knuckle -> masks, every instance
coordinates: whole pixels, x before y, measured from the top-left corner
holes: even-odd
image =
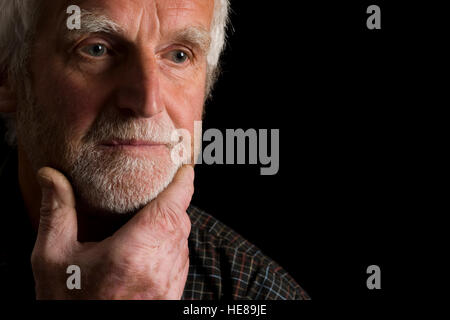
[[[41,256],[39,251],[35,249],[32,251],[31,260],[31,265],[33,266],[37,266],[41,261]]]
[[[191,221],[189,216],[185,211],[184,214],[182,214],[183,228],[184,235],[187,239],[189,237],[191,230]]]
[[[185,185],[186,194],[190,197],[194,192],[194,186],[193,182],[190,182]]]
[[[50,216],[51,212],[47,211],[46,210],[45,208],[41,208],[41,213],[39,223],[39,229],[46,234],[53,234],[55,233],[56,235],[62,232],[64,230],[58,230],[63,228],[64,226],[64,213],[59,211],[63,209],[56,209],[52,214],[52,216]]]
[[[44,273],[50,269],[56,264],[56,259],[55,259],[49,254],[44,250],[37,248],[33,250],[31,257],[31,264],[32,268],[35,273],[40,274]]]
[[[49,261],[50,259],[50,252],[47,250],[45,245],[38,239],[36,242],[31,255],[31,264],[37,266],[42,263],[46,260]]]
[[[166,233],[176,235],[182,231],[186,228],[186,224],[184,216],[185,212],[174,202],[167,202],[163,204],[158,203],[156,204],[157,208],[151,218],[151,223],[157,227],[157,228]]]
[[[108,270],[118,278],[124,278],[131,274],[132,275],[140,274],[144,271],[142,269],[145,265],[145,259],[142,254],[140,250],[135,250],[131,245],[128,249],[124,249],[116,250],[105,259],[108,267]]]

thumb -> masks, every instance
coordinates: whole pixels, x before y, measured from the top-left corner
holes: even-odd
[[[164,191],[155,199],[159,204],[168,205],[168,206],[173,205],[179,210],[186,211],[190,203],[192,196],[194,192],[194,168],[190,165],[183,165],[178,171],[172,181]]]
[[[190,165],[183,165],[178,171],[169,186],[162,192],[150,203],[149,210],[146,214],[151,214],[153,221],[157,221],[166,227],[160,230],[173,230],[180,229],[187,238],[189,236],[191,228],[190,218],[186,212],[192,198],[194,191],[194,168]]]
[[[40,212],[40,220],[37,240],[43,242],[43,244],[49,244],[53,245],[75,241],[77,237],[77,217],[75,209],[75,198],[70,183],[64,175],[58,171],[49,167],[43,167],[38,171],[37,176],[38,182],[41,187],[42,197]]]
[[[194,169],[188,165],[183,165],[178,171],[169,186],[147,205],[136,214],[125,226],[120,229],[116,235],[120,240],[123,235],[133,234],[136,235],[136,228],[140,229],[143,225],[146,232],[151,225],[153,231],[166,230],[165,228],[155,228],[155,225],[163,225],[174,228],[170,230],[178,229],[180,225],[184,227],[186,235],[190,233],[190,221],[186,211],[192,197],[194,190],[193,182],[194,178]]]

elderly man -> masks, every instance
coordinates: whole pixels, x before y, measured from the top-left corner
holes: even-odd
[[[7,115],[8,137],[13,146],[2,168],[1,186],[2,210],[0,271],[2,295],[17,297],[26,294],[41,299],[302,299],[309,297],[283,269],[236,233],[209,215],[190,205],[193,189],[194,170],[191,165],[182,165],[173,159],[173,132],[182,128],[194,136],[194,121],[201,121],[204,103],[216,77],[219,57],[224,44],[228,7],[228,0],[104,0],[54,1],[0,0],[0,112]],[[71,26],[69,19],[78,7],[82,24]],[[80,278],[74,287],[69,284],[70,269],[77,271]],[[196,155],[183,154],[183,160]]]

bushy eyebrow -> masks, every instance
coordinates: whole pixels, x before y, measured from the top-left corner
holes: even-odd
[[[125,38],[125,32],[123,28],[115,22],[106,16],[100,13],[83,9],[81,12],[81,29],[68,30],[66,27],[65,38],[68,40],[75,40],[84,34],[95,33],[102,33],[114,35],[118,35]],[[210,33],[202,27],[194,26],[189,26],[178,30],[172,30],[166,38],[176,42],[185,43],[198,48],[206,56],[210,48],[211,38]]]
[[[182,29],[171,32],[169,38],[177,42],[184,43],[188,43],[193,46],[197,47],[204,55],[207,55],[210,47],[211,39],[210,33],[201,27],[191,26]]]
[[[116,23],[106,16],[101,14],[94,11],[90,11],[82,9],[80,18],[81,22],[80,29],[76,29],[70,30],[66,28],[65,37],[69,40],[75,40],[80,36],[85,34],[94,33],[120,34],[123,35],[124,33],[123,29]]]

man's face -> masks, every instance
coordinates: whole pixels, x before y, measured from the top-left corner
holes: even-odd
[[[94,209],[123,213],[138,209],[156,197],[171,181],[179,166],[171,160],[171,134],[175,128],[185,128],[193,135],[194,121],[201,120],[205,93],[208,39],[214,4],[213,0],[116,0],[60,1],[46,0],[30,55],[30,94],[23,96],[18,109],[18,140],[35,170],[44,165],[52,166],[62,171],[69,177],[81,202]],[[65,9],[72,4],[77,4],[83,11],[80,30],[69,30],[66,24],[68,16]]]

